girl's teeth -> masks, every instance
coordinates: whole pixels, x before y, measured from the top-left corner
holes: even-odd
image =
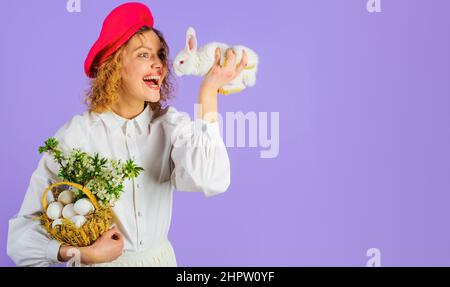
[[[160,76],[148,76],[150,77],[145,77],[144,80],[149,80],[154,79],[158,81],[160,80]]]

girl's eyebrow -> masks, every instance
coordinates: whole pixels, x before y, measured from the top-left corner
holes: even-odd
[[[144,48],[149,50],[152,51],[152,48],[147,46],[142,45],[140,46],[139,46],[133,50],[133,52],[141,48]]]

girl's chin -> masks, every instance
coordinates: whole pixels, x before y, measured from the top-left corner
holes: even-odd
[[[145,95],[145,100],[150,102],[155,103],[159,101],[160,99],[160,95],[159,90],[158,92],[154,92],[148,93]]]

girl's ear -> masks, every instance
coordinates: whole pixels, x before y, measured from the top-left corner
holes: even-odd
[[[193,27],[189,27],[187,30],[186,35],[186,47],[187,51],[191,52],[195,52],[197,48],[197,40],[195,31]]]

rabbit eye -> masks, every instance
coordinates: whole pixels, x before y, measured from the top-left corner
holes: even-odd
[[[181,60],[179,63],[182,64],[185,62]]]

